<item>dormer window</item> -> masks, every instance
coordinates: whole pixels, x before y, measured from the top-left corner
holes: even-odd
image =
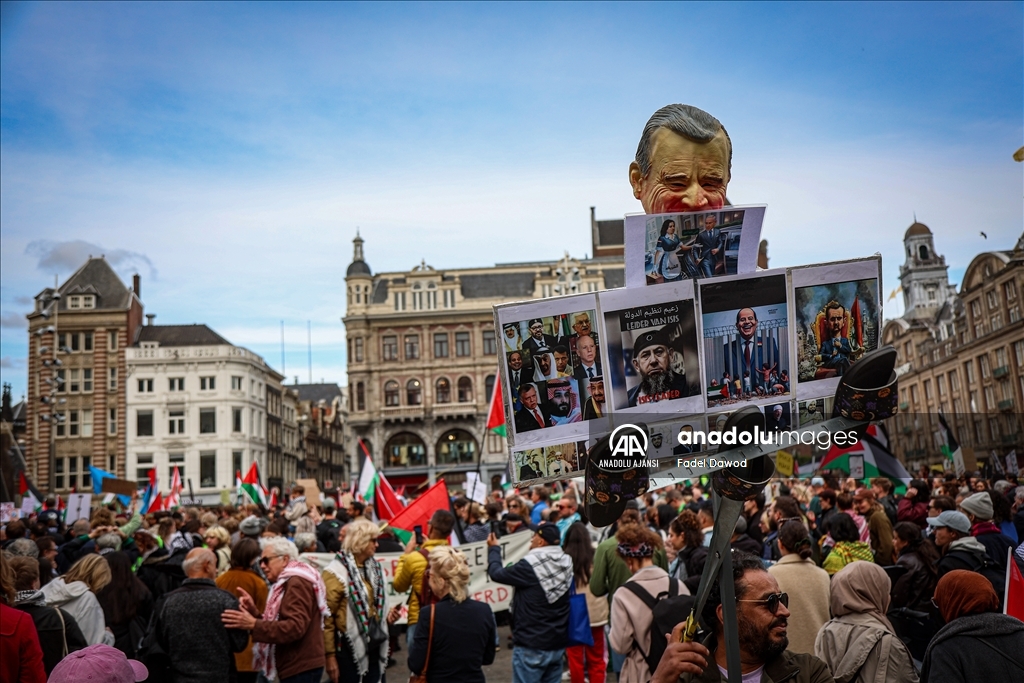
[[[69,303],[68,305],[69,309],[81,309],[81,302],[82,296],[71,296],[69,299]]]
[[[82,309],[91,309],[95,308],[95,295],[83,295],[82,298]]]

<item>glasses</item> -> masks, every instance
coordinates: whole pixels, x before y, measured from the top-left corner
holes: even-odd
[[[736,600],[736,602],[748,602],[761,604],[765,605],[771,614],[776,614],[780,603],[784,606],[788,608],[789,598],[788,593],[784,592],[776,594],[771,594],[766,598],[758,600]]]
[[[259,563],[262,567],[268,565],[271,560],[275,558],[282,557],[282,555],[274,555],[267,557],[262,557],[259,559]]]

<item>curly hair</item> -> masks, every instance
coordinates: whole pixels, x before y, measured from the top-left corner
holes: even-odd
[[[368,546],[379,536],[379,530],[376,524],[371,521],[364,518],[355,521],[346,526],[344,545],[344,550],[355,555],[365,551]]]
[[[468,596],[467,590],[470,577],[470,570],[465,556],[459,551],[446,544],[432,549],[429,556],[431,572],[445,581],[449,588],[449,595],[455,603],[462,603]]]
[[[685,547],[697,548],[703,546],[703,532],[699,521],[695,513],[688,509],[683,511],[670,523],[669,527],[672,532],[684,538]]]
[[[652,556],[656,550],[663,547],[663,542],[660,535],[647,527],[640,525],[634,525],[630,524],[619,528],[616,537],[619,546],[635,548],[647,545],[650,549],[650,555],[645,556]]]

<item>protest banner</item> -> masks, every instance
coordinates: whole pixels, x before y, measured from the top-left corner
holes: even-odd
[[[101,492],[106,493],[112,493],[130,497],[135,494],[138,488],[138,482],[110,477],[104,477],[101,483]]]
[[[18,509],[14,502],[0,502],[0,522],[5,524],[13,519],[18,518]]]
[[[470,570],[470,578],[468,593],[470,598],[488,604],[494,612],[509,609],[512,597],[512,587],[491,581],[487,575],[488,547],[485,541],[460,545],[459,550],[466,557]],[[396,593],[392,587],[394,575],[402,553],[378,553],[374,557],[381,565],[388,590],[388,607],[401,604],[401,617],[397,623],[406,623],[409,593]],[[504,565],[508,566],[517,562],[524,557],[530,549],[531,533],[514,533],[500,538]],[[335,555],[328,553],[302,553],[299,558],[322,572],[333,559]]]
[[[321,505],[323,499],[317,483],[315,479],[297,479],[296,484],[304,487],[307,505]]]
[[[69,525],[82,518],[89,519],[90,515],[92,494],[86,494],[74,493],[68,495],[68,502],[65,517],[65,522]]]

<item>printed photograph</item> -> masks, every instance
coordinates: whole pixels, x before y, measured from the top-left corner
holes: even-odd
[[[546,479],[559,479],[581,472],[585,469],[586,447],[585,442],[567,442],[565,443],[512,451],[512,475],[514,484]]]
[[[514,451],[512,459],[513,475],[517,482],[523,482],[535,480],[547,476],[545,448],[534,448],[520,451]]]
[[[797,351],[798,382],[803,383],[843,376],[864,354],[877,348],[879,335],[878,278],[794,288],[794,299]]]
[[[705,392],[709,408],[751,402],[763,402],[791,394],[791,385],[789,355],[789,324],[786,299],[786,280],[784,272],[774,275],[746,278],[717,283],[700,284],[704,352]]]
[[[797,421],[800,428],[806,427],[823,422],[831,417],[833,397],[827,397],[797,402]]]

